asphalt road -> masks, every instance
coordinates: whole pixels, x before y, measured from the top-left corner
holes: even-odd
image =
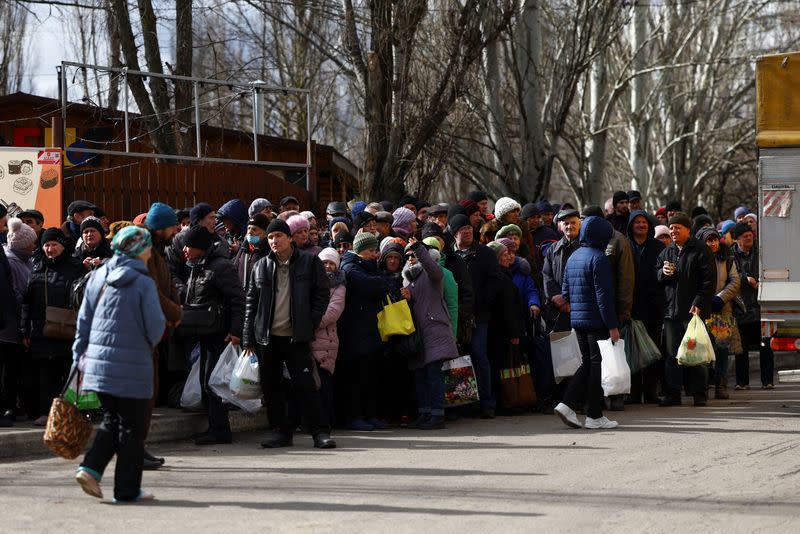
[[[145,473],[144,486],[159,498],[148,505],[114,505],[85,496],[71,478],[77,463],[54,458],[0,463],[0,532],[249,532],[565,532],[800,532],[800,386],[780,385],[773,391],[736,392],[731,401],[712,401],[706,409],[638,407],[614,414],[622,426],[613,431],[568,430],[555,416],[533,415],[453,422],[443,431],[394,430],[368,433],[337,433],[340,448],[330,451],[315,450],[307,436],[297,436],[293,448],[268,451],[258,448],[258,433],[239,434],[235,444],[201,449],[187,443],[160,444],[155,452],[167,456],[168,468]],[[111,470],[103,484],[107,495],[113,493]]]

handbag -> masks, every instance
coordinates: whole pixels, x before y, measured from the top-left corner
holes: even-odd
[[[503,407],[508,408],[525,407],[534,405],[537,401],[530,365],[522,357],[518,345],[509,345],[508,359],[504,368],[500,369],[500,383],[501,403]]]
[[[76,334],[77,320],[77,314],[74,309],[54,306],[49,306],[48,293],[48,269],[45,269],[45,279],[44,283],[45,289],[45,321],[43,327],[42,333],[44,337],[53,339],[70,340],[74,339]]]
[[[383,342],[388,341],[389,337],[397,335],[408,335],[415,332],[415,328],[410,308],[406,299],[402,299],[393,303],[388,295],[386,297],[386,304],[381,311],[377,313],[378,329]]]
[[[46,446],[55,454],[66,459],[74,459],[84,451],[92,432],[92,427],[89,417],[81,413],[76,405],[66,400],[65,395],[67,388],[79,371],[77,366],[73,366],[72,370],[65,386],[60,395],[53,399],[51,406],[43,439]]]
[[[222,329],[221,312],[218,306],[212,303],[206,304],[182,304],[182,317],[181,322],[176,330],[180,336],[194,338],[217,333]]]

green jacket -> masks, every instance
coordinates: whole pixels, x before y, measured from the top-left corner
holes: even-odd
[[[445,259],[443,254],[440,259],[439,263],[443,270],[444,294],[444,298],[449,314],[453,335],[457,340],[458,318],[458,286],[453,274],[450,270],[444,267]]]

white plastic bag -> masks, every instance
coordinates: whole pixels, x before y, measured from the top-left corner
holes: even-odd
[[[677,358],[679,365],[688,367],[702,365],[716,361],[713,345],[709,336],[705,325],[698,315],[694,315],[691,319],[678,351]]]
[[[202,410],[202,399],[200,371],[200,362],[199,357],[192,365],[190,372],[184,386],[180,401],[180,407],[191,410]]]
[[[231,377],[230,385],[230,389],[233,394],[240,399],[245,400],[260,399],[262,395],[257,355],[252,352],[246,351],[241,354],[238,359]]]
[[[574,329],[569,332],[552,332],[550,335],[550,341],[551,353],[554,375],[556,383],[560,383],[562,379],[573,376],[577,371],[580,366],[582,361],[580,348],[578,344],[577,334]]]
[[[222,400],[235,405],[250,413],[254,413],[261,408],[261,399],[247,400],[241,399],[232,393],[230,388],[231,378],[239,356],[241,353],[241,348],[229,343],[220,356],[217,364],[209,377],[209,386],[214,393],[219,396]]]
[[[601,366],[601,381],[605,396],[619,395],[630,393],[631,385],[631,375],[630,370],[625,353],[624,342],[622,339],[614,343],[609,339],[597,341],[599,347],[602,359]]]

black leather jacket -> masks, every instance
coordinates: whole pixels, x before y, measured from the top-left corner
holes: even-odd
[[[202,304],[219,303],[223,312],[223,332],[214,332],[214,334],[232,334],[238,337],[242,336],[245,303],[244,294],[235,268],[231,260],[221,255],[224,250],[217,247],[213,247],[192,266],[187,263],[189,271],[185,295],[181,295],[182,301],[188,304]]]
[[[656,266],[658,280],[664,288],[665,296],[664,318],[686,320],[690,319],[690,307],[695,306],[701,308],[701,317],[706,318],[710,311],[710,299],[715,294],[716,284],[716,264],[709,249],[695,238],[691,236],[680,251],[675,243],[661,251]],[[669,276],[664,275],[662,270],[664,261],[669,261],[676,266],[676,274]]]
[[[291,300],[290,309],[293,335],[292,343],[306,343],[314,340],[314,335],[328,306],[330,297],[329,280],[320,259],[316,256],[300,251],[292,244],[294,251],[289,262],[289,271]],[[253,265],[251,279],[247,289],[243,341],[243,346],[254,348],[256,344],[268,346],[273,316],[277,260],[273,251]]]

